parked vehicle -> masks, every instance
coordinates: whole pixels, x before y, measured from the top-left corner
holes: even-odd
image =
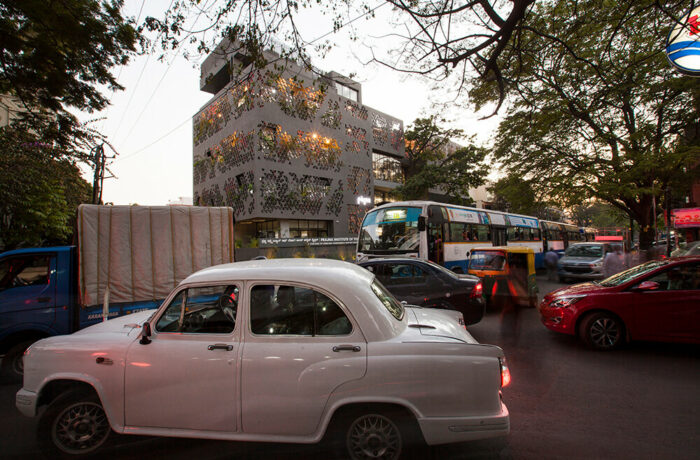
[[[503,301],[511,301],[517,304],[523,304],[533,308],[537,306],[539,292],[536,281],[534,254],[533,249],[526,247],[509,246],[505,247],[482,248],[474,249],[470,252],[468,269],[469,273],[482,279],[484,297],[488,303],[499,303]]]
[[[558,262],[558,276],[560,282],[566,282],[570,279],[583,280],[592,280],[605,278],[603,267],[603,263],[606,255],[611,252],[614,252],[614,248],[610,244],[590,242],[592,243],[580,243],[574,244],[568,247]]]
[[[78,210],[78,246],[19,249],[0,254],[0,354],[4,354],[1,371],[10,379],[20,381],[22,374],[22,353],[32,342],[44,337],[68,333],[111,317],[157,307],[177,283],[194,271],[215,264],[233,261],[233,228],[231,208],[211,208],[184,206],[166,206],[158,207],[81,205]]]
[[[560,289],[546,295],[539,308],[543,324],[553,331],[579,336],[589,347],[600,350],[614,349],[629,340],[643,340],[700,343],[700,256],[686,258],[654,260],[619,273],[599,282],[584,283]]]
[[[700,241],[696,241],[686,244],[682,243],[680,247],[672,252],[671,255],[673,257],[680,257],[695,256],[700,255]]]
[[[478,277],[467,275],[458,274],[432,262],[415,259],[375,259],[358,264],[376,275],[377,279],[400,301],[404,301],[411,305],[433,308],[439,308],[459,311],[463,315],[466,325],[480,322],[484,314],[484,301],[482,295],[482,285]]]
[[[500,347],[479,344],[457,321],[460,313],[444,310],[404,307],[368,271],[348,262],[317,259],[278,259],[234,263],[201,270],[182,281],[155,312],[142,312],[104,322],[67,336],[39,340],[26,353],[24,386],[16,395],[16,405],[27,417],[41,414],[38,425],[40,446],[61,455],[90,455],[103,445],[113,429],[116,433],[229,440],[316,443],[329,433],[340,447],[339,458],[399,458],[409,444],[423,440],[431,445],[502,436],[509,432],[509,413],[502,401],[501,389],[511,379]]]

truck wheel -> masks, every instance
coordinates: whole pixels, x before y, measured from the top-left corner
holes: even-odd
[[[55,399],[41,416],[38,425],[38,442],[41,449],[52,457],[66,458],[85,457],[90,455],[102,446],[110,436],[111,428],[99,398],[95,394],[87,393],[83,390],[71,390]]]
[[[23,378],[23,355],[25,351],[34,341],[24,341],[15,345],[7,352],[2,360],[2,374],[4,378],[12,383],[21,383]]]

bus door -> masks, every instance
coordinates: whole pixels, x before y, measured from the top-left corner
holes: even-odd
[[[444,224],[440,223],[431,223],[428,224],[428,259],[438,264],[443,265],[444,263]]]
[[[507,242],[506,231],[506,227],[497,227],[493,226],[492,229],[492,244],[495,246],[506,246]]]

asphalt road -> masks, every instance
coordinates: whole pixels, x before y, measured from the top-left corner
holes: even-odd
[[[615,352],[592,352],[583,347],[576,338],[553,333],[542,327],[536,309],[524,309],[518,317],[491,312],[478,324],[468,328],[478,341],[500,345],[506,353],[512,377],[512,384],[504,390],[504,398],[511,414],[511,434],[507,437],[461,444],[435,447],[421,453],[420,458],[451,459],[697,459],[700,451],[700,346],[651,343],[635,343]],[[162,438],[141,438],[121,436],[112,441],[114,445],[98,458],[128,459],[137,456],[153,459],[229,459],[324,459],[332,456],[320,446],[242,443]],[[36,420],[21,416],[14,406],[14,395],[20,386],[3,383],[0,387],[0,457],[4,459],[25,459],[40,456],[35,439]],[[547,292],[562,285],[538,278],[541,292]]]

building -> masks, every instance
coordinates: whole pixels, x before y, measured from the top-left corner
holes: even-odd
[[[287,61],[282,69],[272,65],[262,70],[246,69],[247,56],[227,53],[231,45],[225,41],[202,63],[200,88],[212,94],[212,98],[193,118],[194,155],[193,160],[194,205],[233,206],[236,223],[236,239],[245,244],[252,238],[356,237],[364,214],[376,201],[386,200],[388,192],[402,181],[400,162],[404,155],[403,121],[363,105],[361,84],[334,72],[318,73]],[[235,65],[243,66],[245,78],[232,82],[230,68]],[[271,52],[268,57],[272,60],[276,57]]]

